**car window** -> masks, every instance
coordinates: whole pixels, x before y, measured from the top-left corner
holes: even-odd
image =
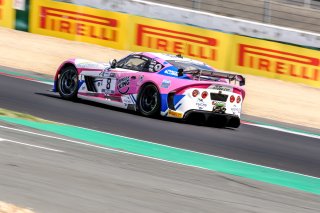
[[[168,62],[174,66],[179,69],[183,69],[185,71],[201,69],[210,70],[214,71],[214,69],[208,65],[203,63],[198,63],[190,61],[174,60],[167,60],[167,62]]]
[[[117,62],[116,67],[118,68],[122,68],[125,63],[130,57],[130,56],[127,57],[122,59]]]
[[[131,55],[121,60],[117,63],[117,67],[120,68],[132,70],[139,71],[148,71],[149,63],[149,58],[143,56],[137,55]]]

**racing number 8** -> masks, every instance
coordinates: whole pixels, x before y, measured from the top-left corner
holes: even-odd
[[[111,86],[111,81],[112,79],[111,78],[107,78],[107,82],[106,89],[108,89],[109,90]]]
[[[108,77],[104,79],[103,80],[103,85],[104,85],[103,87],[105,88],[105,92],[108,94],[113,94],[115,90],[116,79],[112,77]]]

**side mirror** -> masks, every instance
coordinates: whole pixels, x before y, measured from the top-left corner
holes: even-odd
[[[178,69],[178,77],[179,77],[183,76],[184,72],[183,74],[183,69],[179,68],[181,69]]]
[[[116,68],[117,62],[117,61],[118,60],[114,59],[111,61],[110,59],[109,63],[111,68]]]

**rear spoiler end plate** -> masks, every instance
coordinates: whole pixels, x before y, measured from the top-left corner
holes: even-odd
[[[201,80],[201,77],[207,77],[212,80],[215,81],[216,78],[220,78],[227,79],[229,82],[230,84],[233,80],[235,83],[235,85],[238,81],[240,87],[245,85],[245,79],[242,75],[230,73],[213,71],[211,70],[193,70],[185,71],[181,69],[179,69],[178,72],[178,76],[182,76],[184,74],[190,74],[193,76],[194,80]]]

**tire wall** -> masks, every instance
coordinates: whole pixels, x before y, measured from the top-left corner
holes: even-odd
[[[164,52],[176,54],[180,53],[184,56],[200,60],[205,62],[219,69],[241,73],[260,76],[305,84],[314,87],[320,88],[320,51],[295,45],[287,44],[228,33],[192,26],[159,20],[128,14],[92,8],[66,3],[49,0],[31,0],[28,27],[29,32],[72,40],[91,43],[118,49],[124,49],[132,51],[151,51]]]

